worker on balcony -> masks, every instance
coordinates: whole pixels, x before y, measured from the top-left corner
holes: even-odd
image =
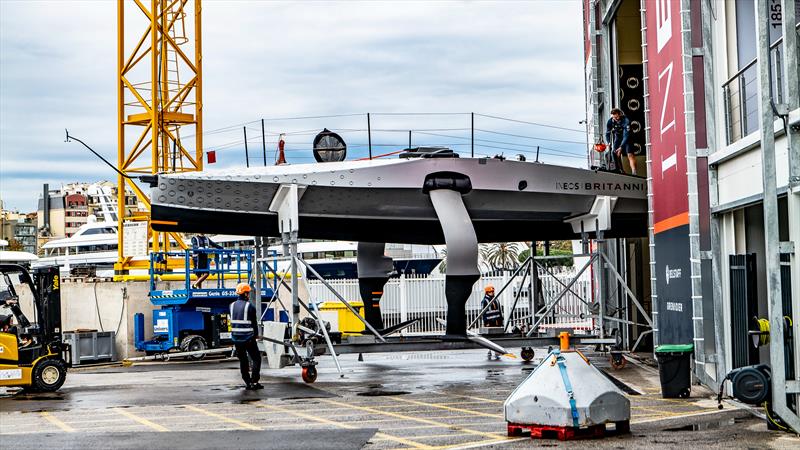
[[[198,277],[192,287],[196,289],[202,288],[202,282],[206,280],[210,275],[209,268],[209,258],[208,249],[212,248],[221,249],[223,248],[202,233],[192,237],[191,241],[194,253],[193,258],[195,273]]]
[[[621,156],[626,156],[630,165],[632,174],[636,176],[636,159],[629,142],[630,121],[619,108],[615,108],[611,110],[611,116],[608,120],[606,126],[606,139],[612,147],[618,172],[622,170]]]
[[[247,390],[263,389],[263,385],[259,384],[261,361],[261,355],[257,345],[256,338],[258,334],[257,314],[256,309],[249,301],[249,296],[251,289],[250,284],[242,282],[237,285],[236,290],[238,299],[230,305],[231,340],[233,341],[240,364],[241,375]]]
[[[495,289],[493,285],[487,285],[484,289],[485,295],[481,303],[481,311],[483,311],[482,320],[484,328],[495,327],[503,327],[503,315],[501,307],[498,301],[495,300]],[[490,360],[494,354],[494,360],[499,360],[501,356],[497,353],[489,350],[488,357]]]

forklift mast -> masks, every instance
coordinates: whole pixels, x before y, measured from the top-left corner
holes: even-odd
[[[0,264],[0,273],[4,274],[19,273],[19,282],[28,285],[34,300],[34,304],[36,328],[43,341],[49,344],[60,344],[62,339],[61,328],[60,285],[59,267],[51,266],[34,269],[30,272],[24,267],[13,264]],[[9,306],[19,325],[23,329],[31,326],[30,321],[23,312],[17,302]],[[9,288],[13,290],[13,295],[17,295],[12,282]]]
[[[60,306],[61,295],[59,269],[56,265],[39,268],[33,270],[33,278],[36,289],[34,293],[39,323],[44,341],[50,343],[61,343],[62,339],[61,320],[61,304]]]

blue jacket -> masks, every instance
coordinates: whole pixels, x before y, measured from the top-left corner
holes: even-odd
[[[255,337],[258,331],[256,308],[249,301],[239,298],[235,302],[231,303],[230,308],[231,338],[234,343],[243,343]]]
[[[613,145],[613,150],[624,147],[628,142],[630,126],[630,122],[628,118],[623,115],[618,122],[611,118],[608,119],[606,126],[606,135],[605,133],[606,140],[609,145]],[[612,133],[614,139],[612,140]]]

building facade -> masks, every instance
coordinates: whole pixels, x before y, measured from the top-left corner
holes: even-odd
[[[94,183],[70,183],[52,190],[46,184],[43,191],[47,193],[48,200],[47,209],[42,198],[39,199],[38,214],[39,244],[43,244],[47,240],[72,236],[80,227],[88,222],[88,216],[95,216],[98,221],[113,222],[118,221],[117,194],[117,188],[115,184],[105,181]],[[137,198],[132,191],[127,191],[124,211],[127,216],[140,209]]]
[[[26,214],[22,214],[16,211],[10,211],[2,209],[0,212],[0,239],[7,241],[10,247],[17,250],[35,254],[37,253],[36,213]]]
[[[693,344],[694,373],[700,382],[715,389],[731,369],[762,363],[772,365],[775,390],[789,394],[784,415],[797,422],[800,363],[797,351],[800,328],[800,95],[798,48],[800,19],[800,0],[685,0],[663,1],[639,0],[584,0],[584,10],[588,131],[599,143],[611,108],[621,108],[631,120],[631,133],[643,142],[643,151],[637,160],[647,172],[650,225],[650,265],[655,344]],[[756,347],[751,338],[760,318],[770,323],[770,343]],[[792,336],[783,346],[784,336]]]

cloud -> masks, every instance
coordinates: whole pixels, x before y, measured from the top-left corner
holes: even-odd
[[[576,128],[584,115],[581,18],[579,1],[495,2],[225,2],[203,1],[204,126],[206,131],[264,118],[371,112],[479,112]],[[78,144],[63,143],[65,126],[111,160],[116,161],[116,2],[16,2],[0,1],[0,196],[8,206],[26,211],[34,209],[43,182],[60,183],[114,178],[112,172]],[[309,134],[289,136],[289,161],[309,162],[312,131],[325,128],[365,130],[367,117],[361,116],[299,121],[266,121],[268,133],[309,130]],[[585,146],[477,132],[476,152],[489,155],[534,150],[536,144],[582,156]],[[469,116],[372,116],[373,129],[468,129]],[[205,137],[206,149],[218,149],[218,168],[244,164],[242,129],[237,127]],[[504,133],[577,141],[585,138],[579,134],[476,117],[476,127]],[[460,151],[468,151],[468,130],[413,134],[414,145],[451,144]],[[374,132],[374,154],[408,144],[406,131]],[[366,155],[366,131],[343,132],[352,156]],[[255,165],[261,162],[260,122],[248,124],[249,149]],[[584,159],[542,155],[546,162],[580,165]],[[142,27],[126,24],[126,40],[135,40]],[[269,162],[274,156],[274,136],[268,136]]]

